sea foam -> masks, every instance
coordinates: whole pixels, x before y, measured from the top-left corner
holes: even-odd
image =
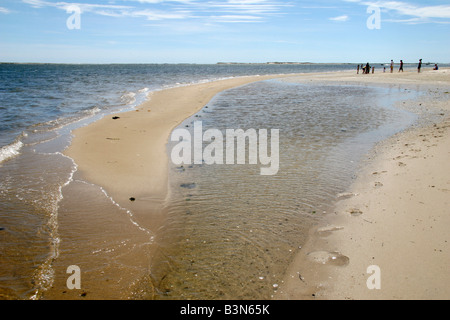
[[[20,140],[16,140],[16,141],[8,145],[1,148],[0,151],[0,163],[1,163],[7,160],[20,154],[20,150],[23,146],[23,144]]]

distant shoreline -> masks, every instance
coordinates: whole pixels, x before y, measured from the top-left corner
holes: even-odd
[[[354,65],[356,66],[362,64],[355,62],[347,62],[343,63],[333,62],[320,63],[312,62],[227,62],[205,63],[154,63],[150,62],[134,63],[87,63],[65,62],[0,62],[0,65],[213,65],[211,66],[218,65]],[[442,62],[427,62],[422,65],[428,66],[436,64],[446,66],[450,66],[450,62],[446,63]],[[372,65],[389,65],[389,62],[373,62]],[[417,62],[405,62],[404,65],[417,65]]]

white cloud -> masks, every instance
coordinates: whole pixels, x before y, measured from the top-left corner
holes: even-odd
[[[133,17],[144,17],[148,20],[156,21],[157,20],[162,20],[185,19],[190,17],[190,12],[186,11],[182,11],[166,12],[150,10],[141,10],[137,11],[133,11],[125,14]]]
[[[331,18],[328,19],[332,21],[345,22],[349,20],[349,16],[345,15],[340,16]]]
[[[9,9],[2,7],[0,7],[0,13],[7,14],[11,12]]]
[[[103,12],[100,10],[124,10],[133,8],[129,6],[111,5],[90,4],[80,3],[56,2],[51,2],[40,0],[22,0],[22,2],[29,4],[33,7],[37,8],[48,7],[53,7],[64,10],[72,6],[77,6],[81,8],[82,12],[92,12],[96,13]]]
[[[381,8],[389,12],[402,16],[406,16],[411,18],[405,19],[401,19],[391,20],[389,21],[406,22],[418,21],[427,22],[431,22],[430,19],[450,19],[450,4],[440,5],[435,5],[421,6],[401,1],[372,1],[350,0],[345,0],[343,1],[357,3],[361,5],[368,6],[376,6]]]
[[[260,22],[262,19],[262,17],[247,15],[222,15],[218,16],[212,16],[208,18],[210,19],[218,22],[239,23]]]
[[[82,12],[89,12],[100,15],[115,17],[143,17],[149,20],[172,20],[193,19],[226,23],[237,22],[262,22],[269,16],[280,13],[281,9],[289,5],[279,0],[212,0],[208,1],[188,0],[122,0],[122,4],[126,2],[130,4],[129,6],[111,4],[107,5],[78,3],[58,2],[51,2],[43,0],[21,0],[35,8],[49,7],[53,7],[64,10],[73,5],[78,6]],[[132,5],[133,1],[136,5]]]
[[[403,15],[414,16],[420,18],[450,18],[450,5],[444,5],[430,6],[420,7],[406,3],[402,2],[379,2],[379,7],[380,6],[389,10],[394,10]],[[376,5],[378,4],[378,2],[374,4]]]
[[[123,0],[126,1],[132,2],[147,3],[151,4],[168,3],[173,2],[178,3],[182,3],[189,4],[195,2],[191,0]]]
[[[267,14],[279,12],[280,8],[288,6],[279,2],[260,0],[229,0],[225,2],[221,1],[216,1],[208,2],[207,6],[210,10],[214,10],[233,13],[256,14]]]

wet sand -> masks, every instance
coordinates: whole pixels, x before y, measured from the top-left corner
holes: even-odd
[[[314,77],[307,81],[335,81],[341,83],[366,83],[372,85],[399,85],[422,90],[425,94],[417,100],[403,102],[399,107],[421,113],[422,123],[378,144],[368,157],[348,192],[338,197],[334,212],[324,218],[323,222],[314,228],[306,245],[299,251],[275,297],[277,299],[362,299],[450,299],[450,277],[448,270],[450,255],[448,227],[450,223],[450,172],[449,168],[450,146],[450,69],[437,71],[411,72],[388,74],[341,76],[337,77],[324,75]],[[372,266],[379,267],[376,273],[368,268]],[[380,284],[380,288],[368,289],[371,285]]]

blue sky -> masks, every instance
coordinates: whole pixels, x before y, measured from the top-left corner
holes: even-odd
[[[118,0],[111,1],[83,0],[72,2],[42,0],[0,0],[0,61],[9,62],[113,63],[194,63],[287,61],[304,62],[378,62],[393,61],[417,62],[419,58],[432,62],[450,63],[450,4],[448,0],[417,1],[336,0],[296,1],[266,0]],[[368,19],[376,28],[368,28]],[[374,7],[380,13],[379,18],[375,15]]]

